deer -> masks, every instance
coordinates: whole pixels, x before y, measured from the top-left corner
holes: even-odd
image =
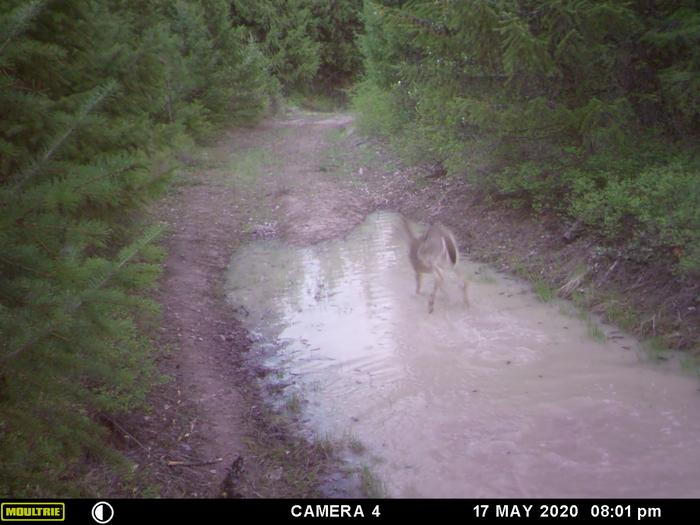
[[[423,235],[416,235],[408,219],[402,215],[402,222],[409,239],[409,259],[415,273],[416,287],[416,294],[420,295],[421,282],[423,274],[433,274],[435,278],[433,289],[429,297],[428,308],[428,314],[433,313],[436,294],[438,289],[443,287],[445,272],[451,272],[457,276],[461,287],[465,306],[469,305],[467,290],[468,284],[466,278],[457,271],[456,267],[459,261],[459,249],[453,233],[445,225],[438,223],[431,224]]]

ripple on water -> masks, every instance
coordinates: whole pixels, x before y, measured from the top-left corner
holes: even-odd
[[[439,294],[434,314],[428,316],[426,291],[432,286],[431,278],[424,279],[424,294],[418,298],[395,213],[375,213],[345,239],[303,248],[289,246],[278,240],[257,241],[239,249],[232,259],[227,278],[227,298],[233,306],[249,314],[241,319],[259,335],[254,349],[291,378],[307,400],[304,416],[320,435],[352,436],[368,447],[367,458],[382,458],[375,466],[394,496],[486,497],[700,497],[700,437],[700,404],[696,381],[638,362],[637,353],[621,349],[637,343],[625,335],[601,344],[590,338],[585,322],[562,314],[557,304],[544,304],[522,283],[465,260],[459,269],[470,278],[470,307],[465,309],[454,286]]]

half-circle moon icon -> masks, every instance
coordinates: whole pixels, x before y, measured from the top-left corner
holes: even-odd
[[[95,504],[92,509],[92,516],[95,521],[100,524],[105,524],[109,522],[113,517],[114,511],[111,505],[104,501],[102,501]]]

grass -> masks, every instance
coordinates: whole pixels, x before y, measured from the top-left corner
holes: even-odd
[[[355,436],[347,436],[347,443],[349,450],[355,454],[359,455],[365,453],[367,449],[365,445]]]
[[[326,134],[326,138],[332,143],[336,143],[336,144],[346,137],[347,133],[347,128],[333,128]]]
[[[329,131],[326,136],[328,142],[328,146],[322,154],[319,166],[320,171],[346,176],[350,175],[354,171],[350,163],[346,162],[346,147],[340,142],[346,137],[346,130],[343,128],[337,128]]]
[[[586,325],[587,333],[592,339],[599,343],[604,343],[607,339],[607,337],[600,327],[597,321],[589,314],[585,311],[586,315],[585,320]]]
[[[327,458],[331,458],[335,456],[339,448],[338,443],[329,435],[327,435],[322,438],[317,438],[314,442],[314,446],[321,456]]]
[[[650,360],[658,363],[667,361],[670,357],[670,351],[664,342],[662,337],[659,336],[653,337],[646,340],[642,343],[642,347]]]
[[[363,144],[357,147],[357,151],[355,156],[361,164],[368,164],[374,161],[377,157],[377,152],[374,147],[370,144]],[[385,169],[392,170],[399,167],[395,162],[388,162],[384,167]]]
[[[366,167],[374,162],[377,157],[377,152],[371,144],[364,143],[357,146],[350,141],[345,140],[348,136],[348,130],[345,128],[337,128],[329,131],[326,136],[328,140],[328,146],[321,156],[319,167],[319,171],[332,173],[342,177],[351,178],[362,167]]]
[[[193,154],[189,162],[184,164],[176,171],[172,184],[175,187],[196,186],[205,184],[202,177],[203,173],[208,171],[219,177],[225,186],[234,186],[242,190],[252,190],[262,175],[278,170],[284,165],[284,160],[271,155],[268,145],[243,149],[226,155],[214,149],[206,149],[197,155]]]
[[[388,498],[388,492],[385,485],[373,472],[370,467],[365,465],[360,469],[361,489],[366,498]]]
[[[517,259],[510,260],[511,271],[517,276],[530,282],[534,282],[538,279],[536,277],[523,262]]]
[[[248,437],[247,444],[249,457],[253,463],[247,470],[244,494],[266,494],[272,497],[321,497],[320,487],[324,475],[335,461],[337,446],[328,438],[310,441],[292,432],[291,423],[287,417],[269,408],[265,408],[256,422],[256,433]]]
[[[571,294],[571,300],[572,302],[579,312],[587,312],[587,303],[585,294],[579,291],[576,291]]]
[[[283,164],[283,160],[279,158],[271,156],[269,150],[264,147],[257,147],[243,150],[232,154],[228,160],[219,170],[223,172],[226,176],[226,182],[230,185],[239,185],[243,188],[252,188],[257,182],[262,174],[280,168]]]
[[[638,316],[629,305],[613,297],[609,297],[604,303],[605,312],[604,310],[606,320],[617,325],[626,330],[632,331],[639,322]]]
[[[551,302],[555,295],[554,289],[547,284],[544,280],[538,279],[534,283],[534,289],[535,293],[540,301],[546,303]]]
[[[527,266],[518,260],[512,260],[511,265],[512,271],[519,277],[531,283],[532,284],[534,293],[541,302],[546,303],[551,302],[554,298],[556,294],[555,290],[541,277],[537,275]]]
[[[297,414],[301,413],[302,403],[300,396],[298,394],[294,393],[287,399],[286,404],[287,409],[293,414]]]
[[[589,337],[595,341],[602,344],[607,340],[607,337],[594,316],[588,310],[584,296],[585,295],[577,291],[572,293],[570,302],[562,302],[559,307],[559,312],[564,315],[577,318],[584,322],[586,326],[586,331]]]

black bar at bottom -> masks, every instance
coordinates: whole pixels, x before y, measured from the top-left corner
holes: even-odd
[[[65,524],[84,524],[109,523],[115,525],[145,523],[192,523],[199,525],[218,523],[280,522],[359,521],[369,523],[407,523],[415,521],[422,523],[438,520],[442,522],[479,523],[533,522],[608,523],[638,522],[653,523],[674,523],[678,520],[700,522],[700,500],[694,499],[473,499],[389,499],[243,500],[230,499],[186,500],[181,499],[141,500],[108,499],[102,500],[71,499],[3,499],[2,523],[45,523],[51,521],[42,519],[40,511],[35,511],[35,517],[4,514],[8,504],[25,502],[53,504],[61,502],[65,504]]]

